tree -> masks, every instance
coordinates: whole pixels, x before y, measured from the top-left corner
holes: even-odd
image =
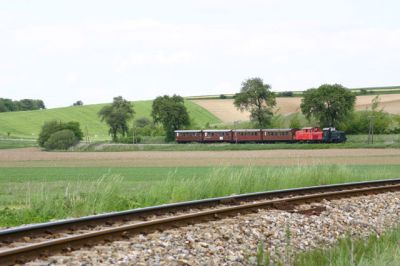
[[[184,104],[184,100],[181,96],[175,95],[171,97],[167,95],[157,97],[153,102],[152,107],[152,116],[155,123],[161,123],[163,126],[166,133],[166,141],[170,141],[174,140],[175,136],[174,131],[182,128],[189,125],[190,123],[189,115]]]
[[[109,127],[109,132],[112,137],[112,140],[115,141],[117,140],[117,134],[124,136],[128,133],[128,122],[133,116],[135,112],[134,111],[131,103],[120,96],[114,98],[112,104],[103,107],[98,113],[101,119],[101,121],[105,121]]]
[[[17,102],[18,110],[22,111],[33,110],[45,109],[45,106],[42,100],[28,99],[23,99]]]
[[[18,102],[10,99],[4,98],[0,98],[0,112],[8,112],[17,111],[18,107],[16,103]]]
[[[73,102],[73,106],[83,106],[83,102],[80,100],[76,101],[74,104]]]
[[[330,84],[325,84],[317,88],[310,89],[304,92],[302,102],[300,106],[303,113],[309,120],[312,117],[316,118],[321,127],[337,127],[339,124],[350,116],[354,108],[355,100],[356,99],[355,94],[348,89],[339,84],[328,85]]]
[[[265,127],[270,125],[273,114],[272,108],[276,105],[275,94],[271,90],[270,85],[264,84],[262,78],[251,78],[253,79],[248,79],[243,82],[240,93],[235,94],[234,99],[234,105],[241,111],[246,110],[250,112],[250,116],[251,120],[256,122],[259,127]]]
[[[44,101],[40,100],[28,99],[23,99],[19,101],[14,101],[10,99],[0,98],[0,112],[24,111],[30,110],[34,110],[45,109]]]

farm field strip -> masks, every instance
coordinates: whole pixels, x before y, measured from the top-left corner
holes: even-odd
[[[100,167],[111,166],[115,166],[137,167],[144,166],[163,167],[174,166],[178,167],[187,166],[223,166],[240,165],[244,166],[255,165],[299,165],[344,163],[349,164],[400,164],[400,149],[359,149],[295,150],[265,150],[243,151],[192,151],[159,152],[155,151],[147,152],[107,152],[103,153],[97,152],[43,152],[36,148],[25,148],[27,149],[4,150],[0,150],[0,167],[85,167],[96,166]]]
[[[136,213],[125,214],[117,219],[117,223],[113,222],[116,214],[111,214],[101,219],[110,222],[97,226],[91,224],[100,218],[95,216],[83,221],[79,219],[79,224],[83,224],[85,229],[74,226],[75,221],[71,220],[67,225],[67,232],[52,230],[57,225],[53,223],[42,226],[38,233],[39,237],[35,238],[37,234],[28,227],[5,231],[0,231],[0,239],[4,243],[12,243],[0,245],[0,260],[9,260],[16,262],[27,254],[39,256],[41,251],[51,252],[55,247],[58,251],[67,247],[76,249],[77,245],[87,244],[87,242],[95,239],[99,241],[99,237],[110,239],[111,236],[128,238],[128,231],[147,230],[159,229],[160,225],[165,231],[165,226],[177,225],[177,222],[187,223],[191,224],[206,221],[210,218],[217,219],[223,219],[225,215],[229,216],[262,208],[279,208],[283,206],[284,210],[307,215],[317,215],[326,210],[326,207],[318,206],[312,206],[305,209],[298,209],[294,206],[303,203],[317,202],[332,198],[354,197],[361,194],[372,193],[382,193],[400,189],[400,179],[394,180],[379,181],[350,184],[340,184],[333,186],[327,186],[299,189],[288,191],[280,191],[247,195],[243,195],[198,202],[191,202],[173,206],[161,206],[154,209],[149,209]],[[19,238],[15,239],[14,234],[18,234]],[[14,244],[15,240],[19,244]],[[212,208],[208,207],[211,203]]]
[[[235,121],[245,121],[249,120],[249,113],[246,111],[241,113],[233,104],[234,99],[200,99],[198,100],[193,100],[193,102],[201,106],[213,114],[225,123],[232,123]],[[276,97],[277,105],[275,109],[278,114],[288,115],[293,113],[300,112],[301,97]],[[381,107],[387,112],[395,114],[400,114],[400,94],[384,94],[380,95],[381,103]],[[355,110],[363,110],[367,107],[371,107],[371,101],[377,95],[363,95],[361,96],[357,96],[355,106]]]

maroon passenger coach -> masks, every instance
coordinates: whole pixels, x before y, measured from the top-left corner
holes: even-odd
[[[232,141],[237,143],[248,142],[261,142],[262,140],[262,134],[260,129],[238,129],[236,130],[232,130],[232,133],[233,137]]]
[[[231,142],[232,140],[232,130],[203,130],[203,142]]]
[[[296,140],[296,131],[298,131],[298,129],[292,128],[288,128],[284,129],[262,129],[262,140],[265,142],[295,142]]]
[[[178,143],[197,142],[202,142],[202,130],[176,130],[175,132],[176,140]]]

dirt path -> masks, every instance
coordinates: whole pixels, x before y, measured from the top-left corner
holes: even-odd
[[[4,150],[0,150],[0,167],[139,167],[143,166],[150,167],[187,166],[252,165],[299,165],[322,164],[400,164],[400,149],[332,149],[310,150],[273,150],[251,151],[186,151],[164,152],[62,152],[43,152],[36,148],[23,148],[25,149]]]

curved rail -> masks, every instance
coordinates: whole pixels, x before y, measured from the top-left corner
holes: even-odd
[[[158,206],[114,213],[91,216],[80,218],[4,230],[0,231],[0,242],[9,242],[21,236],[21,234],[27,235],[43,231],[57,231],[66,226],[71,227],[94,224],[117,218],[122,221],[128,220],[134,216],[138,216],[170,213],[177,210],[181,211],[186,209],[200,206],[204,208],[217,205],[223,206],[219,208],[201,210],[193,213],[188,213],[141,221],[131,224],[119,225],[70,236],[53,239],[4,250],[0,250],[0,262],[4,261],[12,264],[19,260],[24,261],[31,257],[39,256],[42,252],[46,252],[76,247],[102,239],[111,239],[125,237],[130,234],[155,229],[160,226],[176,226],[180,223],[186,224],[200,222],[204,219],[213,219],[242,212],[246,212],[262,208],[278,208],[283,205],[294,205],[310,201],[317,201],[323,199],[352,196],[369,193],[381,193],[387,191],[400,190],[400,179],[350,183],[281,190],[275,191],[254,193],[172,204]]]

